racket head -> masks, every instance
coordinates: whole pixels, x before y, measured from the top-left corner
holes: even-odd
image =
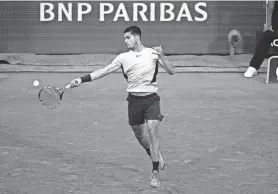
[[[45,87],[41,89],[38,95],[40,103],[45,107],[49,109],[54,109],[58,107],[61,104],[62,98],[64,91],[63,89],[59,89],[54,87]]]

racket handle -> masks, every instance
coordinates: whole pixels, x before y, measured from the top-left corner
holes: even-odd
[[[67,84],[69,85],[65,86],[66,91],[67,90],[71,88],[72,86],[72,84]]]
[[[73,83],[69,84],[64,88],[67,90],[71,88],[72,88],[73,84],[71,84]],[[75,84],[78,84],[78,81],[76,79]]]
[[[66,85],[65,89],[67,90],[71,88],[71,84],[67,85]]]

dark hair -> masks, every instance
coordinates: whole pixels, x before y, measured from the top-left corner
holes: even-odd
[[[135,26],[131,26],[127,28],[126,28],[124,32],[125,33],[129,32],[134,35],[134,34],[139,35],[140,39],[141,37],[141,29],[139,27]]]

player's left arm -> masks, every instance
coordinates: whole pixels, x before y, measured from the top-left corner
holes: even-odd
[[[173,75],[175,74],[175,68],[174,66],[163,53],[161,47],[156,47],[152,48],[157,52],[155,54],[159,55],[158,56],[158,64],[160,64],[160,65],[168,74]]]
[[[166,56],[162,54],[158,59],[158,62],[161,66],[168,74],[173,75],[175,74],[175,69],[174,65],[170,62]]]

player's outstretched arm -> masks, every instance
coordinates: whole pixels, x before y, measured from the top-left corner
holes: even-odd
[[[96,80],[105,76],[111,73],[116,71],[121,68],[121,64],[117,63],[111,63],[106,66],[102,68],[88,74],[76,79],[75,79],[70,82],[76,87],[80,85],[82,83],[86,82],[90,82],[94,80]]]
[[[157,47],[153,47],[153,48],[156,52],[153,54],[157,54],[159,58],[158,57],[158,62],[161,66],[168,74],[173,75],[175,74],[175,68],[174,66],[163,53],[162,50],[161,46]]]
[[[89,74],[89,78],[91,82],[92,81],[98,79],[107,75],[120,69],[121,65],[119,64],[113,63],[111,63],[109,64],[103,68],[97,70]],[[81,78],[81,79],[83,82],[88,80],[86,80],[86,75],[82,77]]]

